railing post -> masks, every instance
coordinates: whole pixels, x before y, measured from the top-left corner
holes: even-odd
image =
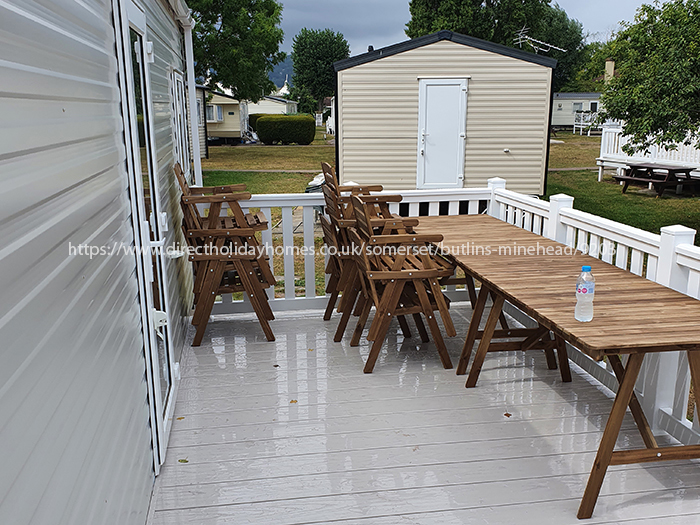
[[[680,379],[679,374],[680,352],[666,352],[648,355],[645,364],[647,372],[644,376],[644,384],[636,387],[643,392],[642,405],[653,429],[659,431],[660,409],[672,409],[677,389],[677,384]],[[661,227],[661,235],[656,277],[656,281],[660,284],[679,291],[687,290],[688,269],[681,267],[677,263],[676,247],[680,244],[694,244],[695,230],[679,225]]]
[[[493,177],[495,178],[488,179],[488,187],[491,193],[491,197],[488,206],[488,214],[495,217],[500,218],[499,212],[495,198],[495,189],[505,189],[506,185],[506,180],[498,177]]]
[[[546,237],[555,241],[563,243],[566,243],[567,233],[566,226],[561,223],[560,213],[562,209],[573,208],[574,197],[563,194],[558,194],[550,197],[550,208],[548,226]]]
[[[662,227],[656,279],[658,283],[678,291],[685,292],[687,289],[688,269],[682,267],[677,264],[676,247],[680,244],[694,244],[696,230],[680,225]]]

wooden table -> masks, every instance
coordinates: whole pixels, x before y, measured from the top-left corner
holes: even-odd
[[[488,215],[421,217],[418,230],[444,234],[442,246],[462,269],[482,284],[457,371],[464,373],[475,339],[481,338],[467,382],[467,387],[475,386],[492,338],[504,301],[508,301],[538,322],[540,332],[551,330],[559,342],[567,341],[596,360],[608,359],[620,383],[578,512],[578,518],[589,518],[592,514],[607,468],[611,465],[682,459],[700,458],[700,445],[659,448],[633,391],[645,353],[682,350],[687,352],[694,392],[700,392],[700,301],[579,252],[573,255],[563,245],[489,216]],[[596,281],[593,321],[586,323],[574,320],[575,284],[582,265],[590,265]],[[647,449],[613,451],[627,406],[629,406]],[[488,293],[496,295],[483,332],[478,330]],[[625,367],[619,356],[624,354],[630,355]],[[562,372],[569,364],[561,362]]]
[[[617,181],[624,182],[622,192],[625,193],[630,183],[635,182],[647,183],[652,184],[657,193],[657,197],[660,197],[668,186],[678,186],[684,184],[696,186],[700,181],[696,179],[691,178],[690,173],[696,169],[695,167],[685,167],[681,166],[665,165],[654,163],[628,163],[627,167],[624,175],[615,175],[614,177]]]

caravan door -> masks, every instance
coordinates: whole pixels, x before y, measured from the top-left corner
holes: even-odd
[[[463,188],[466,135],[467,84],[467,78],[450,78],[434,79],[419,79],[418,163],[417,168],[417,189]]]

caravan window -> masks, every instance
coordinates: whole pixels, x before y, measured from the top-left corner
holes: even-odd
[[[206,105],[206,114],[207,122],[223,122],[223,107],[216,105]]]
[[[581,102],[575,102],[572,104],[573,110],[573,112],[583,111],[583,103]]]

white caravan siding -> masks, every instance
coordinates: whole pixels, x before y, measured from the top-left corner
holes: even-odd
[[[0,3],[0,165],[0,413],[0,450],[4,451],[0,473],[0,524],[144,524],[154,478],[135,256],[69,256],[69,245],[133,246],[133,236],[128,191],[111,1],[87,0],[83,2],[24,2]],[[153,20],[171,16],[160,8],[148,13],[157,60],[152,66],[159,169],[163,190],[172,206],[176,192],[168,174],[172,161],[168,81],[164,75],[181,45],[173,26]],[[176,282],[182,263],[171,267],[168,278]],[[177,348],[182,344],[181,330],[172,328]],[[171,232],[177,230],[178,218],[172,213]],[[172,295],[180,294],[173,283]]]
[[[549,120],[551,68],[453,42],[444,40],[338,71],[338,129],[339,169],[342,180],[363,183],[382,183],[387,190],[416,189],[418,123],[418,77],[469,77],[467,107],[465,166],[464,187],[484,187],[488,178],[498,176],[507,179],[509,189],[529,194],[543,194]]]
[[[577,109],[584,111],[590,111],[592,102],[596,102],[598,110],[600,107],[600,93],[554,93],[551,123],[554,126],[564,126],[573,127]],[[580,106],[575,107],[574,104],[580,104]]]
[[[213,93],[211,100],[207,102],[208,105],[221,106],[223,111],[223,121],[219,122],[207,121],[207,132],[209,137],[236,138],[241,138],[241,132],[240,117],[239,113],[240,109],[238,100],[231,99]],[[230,112],[234,114],[229,115]]]
[[[255,103],[248,103],[248,108],[249,114],[291,114],[296,113],[296,103],[289,101],[274,100],[272,99],[264,98]]]

